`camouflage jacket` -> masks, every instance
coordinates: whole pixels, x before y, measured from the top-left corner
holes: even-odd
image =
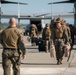
[[[49,40],[51,35],[51,30],[49,29],[44,28],[43,30],[42,37],[45,41],[45,39]]]
[[[54,42],[55,40],[56,39],[64,39],[65,43],[69,41],[68,36],[68,34],[66,28],[60,27],[61,28],[56,28],[56,27],[52,29],[52,34],[51,38],[52,38]]]
[[[2,32],[0,36],[0,43],[2,44],[3,48],[14,48],[19,49],[19,47],[23,54],[27,53],[26,52],[26,50],[23,36],[17,28],[13,27],[9,27],[4,30]]]

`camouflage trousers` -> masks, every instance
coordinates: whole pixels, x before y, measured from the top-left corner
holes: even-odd
[[[59,60],[63,60],[64,50],[64,43],[63,39],[56,39],[55,41],[55,45],[56,55],[56,59]]]
[[[49,50],[49,44],[50,44],[49,40],[45,40],[45,51],[48,52]]]
[[[36,35],[31,35],[31,44],[34,45],[35,45],[35,41]]]
[[[20,59],[20,55],[17,50],[12,50],[8,49],[10,50],[3,50],[2,57],[2,65],[4,73],[4,75],[11,75],[11,65],[12,63],[13,75],[20,75],[20,66],[21,60]]]

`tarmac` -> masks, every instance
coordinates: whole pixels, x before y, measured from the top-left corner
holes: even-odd
[[[76,52],[75,48],[76,50],[76,45],[74,45],[74,49],[72,50],[71,55],[69,62],[67,62],[67,57],[64,56],[63,64],[59,65],[56,64],[57,62],[55,57],[50,57],[50,53],[49,52],[47,53],[43,51],[44,52],[39,52],[38,50],[38,46],[31,46],[30,42],[26,41],[26,58],[23,60],[21,60],[21,65],[20,69],[21,75],[76,75]],[[3,75],[2,62],[1,54],[2,52],[2,48],[0,45],[0,75]],[[11,75],[13,75],[12,68],[11,69]],[[26,39],[28,38],[27,36]]]

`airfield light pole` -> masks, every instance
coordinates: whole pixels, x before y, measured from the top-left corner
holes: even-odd
[[[1,24],[1,0],[0,1],[0,26]]]
[[[20,18],[19,20],[20,16],[20,4],[18,2],[18,25],[20,25]]]
[[[74,3],[74,26],[76,26],[76,0]]]
[[[53,3],[51,3],[51,19],[53,19],[53,8],[52,10]]]
[[[51,19],[53,19],[53,3],[51,3]]]

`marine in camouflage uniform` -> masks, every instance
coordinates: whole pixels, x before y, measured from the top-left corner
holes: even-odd
[[[48,24],[45,25],[47,26],[43,29],[42,36],[43,40],[45,40],[45,48],[46,54],[49,50],[49,46],[51,33],[50,25]]]
[[[23,35],[21,35],[19,31],[16,27],[16,22],[15,18],[11,18],[9,22],[9,27],[2,31],[0,39],[0,43],[1,43],[3,47],[2,58],[2,65],[4,73],[4,75],[11,75],[11,65],[12,63],[13,71],[13,75],[20,75],[20,69],[21,59],[21,55],[20,51],[21,49],[23,59],[24,59],[26,51],[26,50],[24,42]]]
[[[65,28],[68,34],[69,42],[71,42],[71,33],[70,28],[66,23],[66,22],[62,17],[58,17],[56,20],[56,21],[60,21],[63,28]]]
[[[35,45],[35,39],[37,36],[38,30],[35,24],[32,24],[30,27],[30,33],[29,34],[31,38],[31,44],[34,45]]]
[[[71,33],[70,28],[67,24],[66,26],[66,22],[65,21],[61,23],[62,27],[64,27],[67,31],[69,39],[70,41],[71,37]]]
[[[76,35],[76,31],[75,33],[76,27],[70,24],[69,27],[70,27],[71,37],[72,43],[71,44],[71,48],[73,48],[74,42],[74,35]]]
[[[70,45],[72,44],[71,33],[70,28],[67,24],[66,26],[66,22],[65,21],[61,23],[62,27],[64,27],[66,30],[68,34],[68,37]]]
[[[50,24],[50,28],[53,28],[55,26],[56,18],[55,18],[51,20]]]
[[[63,57],[64,53],[64,45],[67,44],[68,44],[68,35],[66,29],[61,26],[61,23],[62,22],[58,21],[57,20],[55,28],[52,30],[52,38],[54,42],[56,53],[57,64],[62,64]],[[66,41],[65,42],[65,40],[66,40]]]

